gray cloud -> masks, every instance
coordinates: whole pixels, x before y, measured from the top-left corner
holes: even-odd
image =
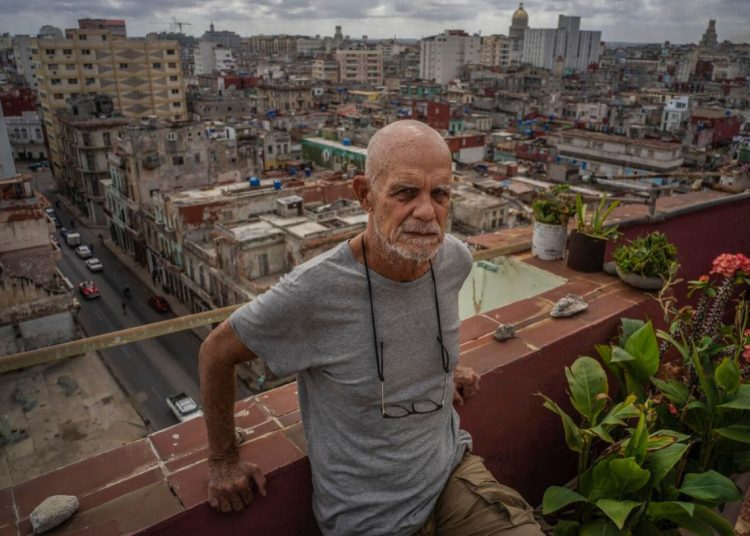
[[[150,31],[168,30],[172,18],[191,23],[190,33],[199,37],[212,20],[218,29],[228,29],[243,35],[278,33],[331,35],[335,24],[343,24],[345,32],[353,36],[367,34],[371,37],[388,37],[394,35],[416,38],[440,32],[446,28],[461,28],[469,32],[507,33],[511,15],[518,5],[514,0],[427,0],[420,2],[408,0],[227,0],[0,0],[0,32],[35,34],[42,24],[52,24],[62,28],[75,27],[77,18],[90,17],[125,18],[130,35],[142,35]],[[582,29],[602,30],[604,40],[660,42],[666,40],[677,42],[698,42],[710,18],[716,18],[720,40],[748,33],[750,14],[747,0],[576,0],[525,0],[531,27],[554,27],[558,14],[582,16]]]

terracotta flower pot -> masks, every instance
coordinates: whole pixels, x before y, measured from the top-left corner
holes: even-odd
[[[596,272],[602,270],[603,263],[606,245],[606,239],[595,237],[573,230],[568,241],[568,247],[567,266],[574,270],[584,272]]]

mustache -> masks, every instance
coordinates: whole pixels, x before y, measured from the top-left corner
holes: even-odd
[[[441,230],[440,226],[435,222],[428,223],[420,222],[409,222],[403,224],[399,229],[399,234],[404,233],[434,234],[440,234]]]

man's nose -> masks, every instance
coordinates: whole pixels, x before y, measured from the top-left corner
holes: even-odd
[[[413,212],[413,217],[422,221],[433,221],[436,217],[436,212],[431,199],[429,197],[425,198],[421,197],[417,200],[417,205]]]

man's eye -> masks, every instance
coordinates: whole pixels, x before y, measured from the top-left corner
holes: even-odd
[[[405,188],[406,189],[401,189],[396,191],[396,195],[400,197],[410,197],[414,195],[414,191],[413,189]]]
[[[445,199],[449,197],[449,192],[445,190],[437,190],[433,191],[433,196],[437,199]]]

